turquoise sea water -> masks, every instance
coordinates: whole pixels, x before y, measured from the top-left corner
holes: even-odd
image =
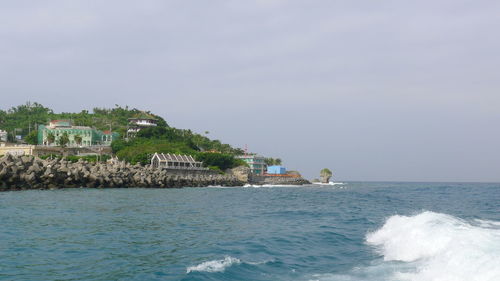
[[[69,189],[42,191],[21,191],[0,193],[0,280],[373,280],[413,280],[500,281],[500,184],[450,183],[346,183],[332,186],[154,189]]]

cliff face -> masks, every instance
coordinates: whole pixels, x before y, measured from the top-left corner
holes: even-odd
[[[235,168],[234,168],[227,171],[227,173],[231,174],[239,180],[243,182],[248,183],[250,180],[251,175],[251,171],[249,167],[244,166],[240,166]]]
[[[321,175],[320,180],[321,183],[328,184],[330,180],[331,176],[329,175]]]
[[[332,172],[327,168],[325,168],[320,171],[320,181],[325,184],[329,183],[331,176],[332,178]]]
[[[182,187],[197,187],[213,185],[234,186],[240,186],[246,183],[231,175],[220,175],[211,171],[158,170],[148,166],[132,165],[123,162],[111,164],[98,163],[94,164],[83,161],[73,163],[63,160],[44,160],[30,156],[17,157],[8,155],[0,158],[0,190],[37,189],[80,187],[155,187],[159,188]]]

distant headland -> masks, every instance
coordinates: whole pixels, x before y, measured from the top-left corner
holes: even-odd
[[[297,171],[287,171],[279,158],[265,157],[209,138],[209,132],[197,133],[190,130],[173,128],[161,117],[150,112],[133,108],[117,106],[111,109],[95,108],[91,112],[84,110],[78,113],[57,113],[41,104],[29,102],[5,111],[0,110],[0,168],[0,189],[6,190],[17,189],[75,187],[169,187],[223,185],[237,186],[247,184],[309,184]]]

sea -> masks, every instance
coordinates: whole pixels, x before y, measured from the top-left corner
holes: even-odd
[[[393,280],[434,281],[500,281],[500,183],[421,183],[387,182],[345,182],[326,185],[219,187],[168,189],[141,189],[137,188],[32,190],[0,192],[0,280],[253,280],[384,281]]]

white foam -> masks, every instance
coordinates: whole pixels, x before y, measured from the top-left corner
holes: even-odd
[[[227,268],[233,265],[234,264],[240,264],[241,262],[242,261],[238,259],[233,257],[227,256],[224,259],[220,260],[215,260],[204,262],[198,265],[189,267],[187,269],[187,273],[194,272],[222,272]]]
[[[393,275],[394,280],[429,281],[500,281],[500,227],[497,222],[483,221],[479,223],[469,222],[444,214],[429,212],[424,212],[415,216],[391,216],[380,229],[367,235],[366,242],[375,247],[383,256],[384,261],[398,261],[409,263],[413,266],[413,270],[396,270]]]
[[[245,184],[243,187],[249,188],[247,187],[256,188],[266,188],[283,187],[303,187],[303,185],[296,185],[278,184],[265,184],[261,185],[253,184]]]
[[[306,279],[313,281],[455,281],[500,281],[500,223],[495,221],[479,220],[467,221],[445,214],[430,212],[423,212],[414,216],[391,216],[382,227],[366,236],[366,243],[371,246],[382,255],[382,259],[375,259],[369,266],[354,268],[345,274],[315,274]]]
[[[313,182],[312,184],[317,186],[326,187],[333,187],[337,189],[342,189],[346,188],[346,184],[341,182],[331,182],[325,183],[317,182]]]
[[[246,184],[242,187],[247,187],[258,188],[262,187],[262,185],[248,184]]]
[[[329,182],[330,185],[343,185],[346,183],[338,182]]]
[[[210,185],[208,186],[207,187],[207,188],[222,189],[230,189],[235,187],[228,186],[214,185]]]

